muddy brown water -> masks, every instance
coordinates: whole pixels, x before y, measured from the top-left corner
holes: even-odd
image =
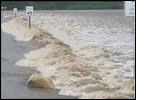
[[[27,99],[25,98],[40,99],[61,99],[77,99],[77,97],[66,96],[60,95],[58,94],[59,90],[53,89],[44,89],[32,88],[28,88],[26,84],[27,80],[31,74],[36,73],[40,73],[35,70],[35,69],[16,66],[15,63],[19,60],[23,58],[24,54],[32,50],[34,50],[40,48],[34,45],[29,41],[30,42],[15,41],[15,37],[6,33],[1,30],[1,47],[2,45],[1,52],[1,90],[1,94],[3,99],[8,98],[20,98]],[[11,20],[14,17],[3,17],[3,14],[7,15],[7,12],[0,12],[2,13],[1,18],[1,23],[3,23]]]

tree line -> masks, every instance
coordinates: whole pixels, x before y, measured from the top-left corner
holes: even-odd
[[[14,8],[18,8],[18,10],[25,10],[25,7],[28,6],[33,6],[34,8],[34,10],[90,10],[105,9],[123,9],[124,5],[124,2],[122,1],[2,1],[1,6],[2,4],[2,8],[3,6],[7,6],[8,10],[12,10]]]

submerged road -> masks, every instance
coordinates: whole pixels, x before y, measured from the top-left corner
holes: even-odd
[[[35,69],[16,66],[15,63],[19,60],[23,58],[24,54],[32,50],[34,50],[38,48],[38,47],[34,45],[30,42],[15,41],[14,36],[11,35],[6,33],[1,30],[1,47],[2,45],[1,52],[1,90],[1,94],[3,99],[10,98],[19,98],[28,99],[26,98],[35,99],[72,99],[76,99],[76,97],[64,96],[58,94],[59,90],[51,89],[34,89],[28,88],[26,84],[27,80],[31,74],[36,73],[40,73],[35,70]],[[1,19],[1,24],[5,22],[9,21],[14,17],[3,17],[4,12],[2,12]]]

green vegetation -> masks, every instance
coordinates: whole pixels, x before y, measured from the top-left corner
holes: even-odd
[[[84,9],[88,10],[103,9],[123,9],[123,5],[124,5],[123,1],[2,1],[1,5],[3,6],[7,6],[9,11],[10,10],[11,10],[16,7],[17,8],[20,10],[25,10],[25,7],[28,6],[34,6],[34,9],[37,10],[86,10]]]

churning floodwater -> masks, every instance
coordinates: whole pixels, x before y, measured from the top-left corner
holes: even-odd
[[[32,29],[28,31],[27,24],[27,16],[22,12],[19,13],[19,17],[4,25],[3,26],[4,30],[6,30],[10,33],[15,31],[16,34],[14,34],[18,40],[32,40],[36,45],[41,44],[43,47],[37,50],[34,50],[24,54],[25,58],[15,63],[20,66],[25,66],[34,67],[38,70],[44,75],[50,77],[53,81],[56,87],[56,88],[60,89],[60,94],[66,95],[77,96],[80,98],[133,98],[134,91],[132,91],[130,85],[134,79],[134,75],[135,43],[135,34],[134,30],[135,22],[133,17],[124,17],[124,10],[58,10],[54,11],[35,11],[32,17]],[[17,30],[18,27],[23,30]],[[12,25],[15,23],[16,26]]]

